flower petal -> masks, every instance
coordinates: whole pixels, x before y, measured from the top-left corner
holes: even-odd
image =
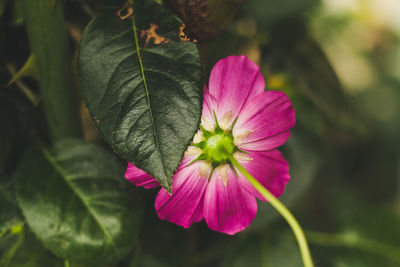
[[[248,151],[248,154],[237,152],[234,155],[235,159],[255,178],[276,197],[279,197],[284,191],[286,184],[290,181],[289,170],[289,165],[278,150],[265,151]],[[237,170],[240,184],[248,190],[251,194],[264,201],[267,201],[261,195],[249,182],[244,176],[244,175]]]
[[[209,182],[207,189],[205,193],[203,214],[207,224],[210,229],[222,232],[227,234],[232,235],[246,228],[256,216],[257,208],[256,198],[250,194],[246,189],[241,186],[236,176],[228,164],[221,165],[215,169]]]
[[[155,201],[155,208],[158,215],[161,219],[170,221],[185,228],[189,227],[194,222],[200,221],[203,217],[201,208],[202,208],[203,195],[208,182],[208,177],[211,169],[211,165],[202,161],[198,161],[177,171],[172,180],[172,191],[171,196],[163,187],[159,192]]]
[[[228,112],[232,111],[230,123],[235,119],[248,99],[261,93],[264,91],[265,85],[264,79],[259,69],[259,67],[246,56],[242,55],[243,56],[230,56],[220,60],[216,64],[212,69],[209,81],[209,88],[210,94],[214,96],[217,101],[218,105],[215,111],[219,120]]]
[[[137,186],[142,186],[142,187],[147,189],[154,188],[160,186],[160,183],[144,171],[138,168],[134,165],[130,163],[128,163],[127,169],[125,173],[125,178],[129,180],[129,181]]]
[[[203,102],[201,123],[204,128],[209,131],[211,131],[215,129],[216,124],[214,118],[213,111],[217,109],[217,101],[209,92],[209,91],[205,85],[204,91],[204,95]]]
[[[290,130],[295,124],[295,119],[294,110],[288,97],[283,92],[271,91],[266,91],[247,102],[239,116],[233,130],[235,141],[239,148],[250,150],[265,151],[273,149],[283,144],[287,140],[290,135]],[[248,130],[248,134],[244,135],[242,134]]]

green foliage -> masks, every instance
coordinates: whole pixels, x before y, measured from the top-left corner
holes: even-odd
[[[281,21],[287,18],[304,14],[312,8],[314,8],[321,0],[279,0],[257,1],[248,1],[248,4],[244,6],[243,11],[244,13],[249,14],[257,21],[259,26],[263,28],[267,28],[276,23],[281,23]],[[293,32],[290,34],[286,34],[289,35],[293,34]]]
[[[116,9],[107,10],[93,19],[86,29],[81,40],[79,59],[79,68],[81,83],[89,110],[100,133],[112,147],[115,152],[155,177],[166,188],[170,190],[171,178],[198,126],[201,114],[202,92],[202,80],[201,59],[198,46],[190,41],[182,41],[179,36],[179,30],[182,24],[172,13],[155,3],[138,1],[133,7],[131,16],[124,17],[131,7],[126,7],[120,11],[121,19],[116,13]]]
[[[42,147],[34,147],[28,150],[24,155],[15,178],[17,198],[26,220],[31,229],[47,248],[60,257],[69,259],[73,261],[95,264],[117,260],[124,256],[133,246],[137,234],[140,213],[137,204],[132,199],[122,179],[124,169],[118,160],[111,154],[99,146],[78,140],[65,140],[57,143],[49,150]]]
[[[0,208],[1,206],[0,213],[0,238],[6,231],[10,230],[14,226],[23,224],[23,219],[13,195],[13,189],[10,184],[4,185],[0,184]]]
[[[223,267],[247,267],[245,266],[260,267],[268,266],[275,267],[283,266],[286,267],[293,267],[302,266],[300,255],[295,239],[290,231],[275,231],[275,234],[269,232],[260,237],[250,236],[233,246],[225,259],[221,265]]]
[[[383,266],[394,267],[400,265],[400,243],[399,245],[400,232],[398,226],[400,223],[400,217],[391,211],[372,206],[356,210],[343,208],[340,217],[340,227],[337,233],[323,233],[311,231],[306,233],[311,243],[321,246],[325,246],[323,250],[325,251],[329,250],[333,254],[334,262],[333,266],[369,266],[374,267]]]
[[[38,112],[34,108],[32,104],[24,94],[19,89],[12,85],[6,88],[6,85],[10,78],[10,77],[0,70],[0,180],[9,180],[10,173],[15,169],[21,154],[31,141],[31,132],[38,127]]]
[[[354,119],[355,115],[354,109],[350,108],[348,100],[345,94],[341,83],[336,73],[318,42],[313,37],[308,31],[305,20],[298,18],[287,19],[278,24],[274,25],[271,30],[271,47],[276,50],[277,55],[285,67],[290,73],[294,84],[296,84],[298,90],[309,99],[312,104],[322,113],[328,123],[338,128],[349,130],[358,130],[360,122]],[[293,33],[288,36],[287,31],[292,31]]]
[[[81,137],[81,129],[77,107],[77,99],[75,93],[75,86],[72,71],[69,42],[68,38],[67,27],[64,23],[63,10],[63,5],[62,1],[22,0],[30,46],[36,62],[40,77],[39,81],[40,91],[51,139],[56,140],[64,138],[77,138]]]
[[[40,241],[26,228],[22,228],[21,231],[1,240],[0,245],[0,251],[3,246],[7,248],[4,252],[2,256],[0,261],[0,265],[6,267],[11,267],[15,266],[22,267],[42,267],[46,266],[57,267],[64,267],[63,260],[59,259],[53,254],[46,250]]]
[[[320,165],[321,161],[318,157],[319,151],[314,147],[309,145],[306,138],[300,139],[301,138],[293,139],[295,138],[289,140],[285,147],[285,156],[290,163],[290,171],[291,179],[285,189],[285,193],[279,198],[288,208],[296,208],[296,205],[304,194],[306,193],[313,181]],[[257,216],[250,227],[255,230],[259,230],[264,229],[265,225],[276,219],[281,219],[279,215],[271,205],[266,205],[266,202],[258,201],[259,204]],[[294,131],[297,136],[301,135],[301,131]]]

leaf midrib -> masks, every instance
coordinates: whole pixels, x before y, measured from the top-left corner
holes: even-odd
[[[148,106],[150,113],[151,122],[152,126],[155,143],[157,151],[163,167],[163,170],[165,178],[167,177],[165,169],[165,164],[163,158],[161,154],[161,150],[159,146],[158,136],[156,127],[154,121],[153,112],[151,106],[148,87],[144,73],[144,69],[141,57],[139,44],[134,15],[133,14],[132,21],[132,26],[134,35],[136,51],[138,58],[140,66],[143,81],[146,93],[146,97]],[[165,183],[167,181],[163,181],[162,184],[163,182]]]
[[[81,201],[88,211],[92,216],[98,225],[112,245],[117,252],[118,248],[111,235],[108,231],[103,225],[95,213],[91,208],[89,204],[74,187],[65,177],[68,177],[64,173],[60,168],[57,163],[53,158],[52,156],[46,148],[42,148],[43,153],[45,157],[59,174],[69,187],[78,197]]]

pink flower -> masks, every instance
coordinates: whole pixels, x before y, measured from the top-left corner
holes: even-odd
[[[204,98],[201,125],[172,179],[172,191],[171,195],[162,187],[155,200],[155,208],[159,217],[187,228],[193,223],[198,222],[204,219],[210,229],[232,235],[246,228],[256,216],[257,208],[256,197],[265,200],[238,170],[230,163],[227,155],[231,155],[252,175],[276,197],[281,195],[289,179],[288,164],[276,148],[286,142],[295,123],[294,112],[290,101],[284,93],[273,91],[264,91],[265,83],[258,66],[245,56],[230,56],[219,61],[212,69],[208,89],[204,88]],[[129,163],[125,176],[132,183],[145,188],[153,188],[161,185],[146,173]]]

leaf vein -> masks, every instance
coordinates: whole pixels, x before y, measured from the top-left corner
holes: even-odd
[[[135,42],[136,50],[141,69],[142,77],[144,84],[146,92],[147,97],[147,101],[148,107],[150,111],[152,126],[155,143],[160,160],[163,166],[163,171],[166,179],[166,174],[165,170],[166,168],[164,160],[162,156],[161,155],[161,150],[160,150],[158,138],[157,131],[153,116],[152,111],[149,94],[149,91],[147,85],[146,78],[145,78],[143,65],[140,53],[140,49],[139,45],[138,38],[135,21],[135,17],[133,17],[132,20],[132,24]]]
[[[81,201],[88,211],[91,214],[98,225],[103,232],[114,248],[114,249],[118,251],[118,248],[109,232],[100,221],[96,214],[91,208],[84,197],[84,196],[81,195],[79,191],[74,188],[74,187],[67,178],[62,169],[60,168],[47,149],[43,148],[43,154],[54,168],[56,172],[55,174],[58,172],[62,178],[66,183],[69,187]]]

